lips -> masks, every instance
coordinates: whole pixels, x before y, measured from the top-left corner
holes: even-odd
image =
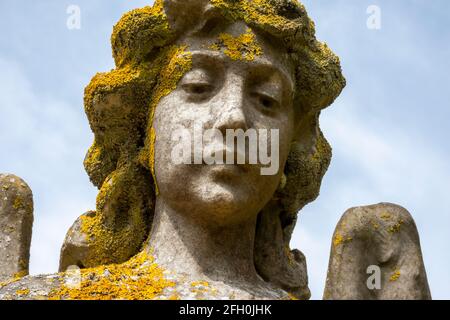
[[[205,153],[205,150],[213,159],[216,154],[222,154],[221,162],[217,163],[210,164],[206,163],[203,158],[203,164],[211,166],[227,168],[230,169],[234,167],[239,168],[245,172],[249,171],[250,167],[256,165],[248,163],[249,159],[249,156],[239,148],[234,148],[234,150],[223,145],[218,145],[211,148],[210,146],[202,151]],[[232,157],[232,163],[230,164],[227,163],[227,158]],[[245,163],[238,163],[239,158],[245,159]]]

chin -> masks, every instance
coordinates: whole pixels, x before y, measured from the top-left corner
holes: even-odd
[[[199,214],[207,216],[210,221],[212,219],[221,224],[233,223],[246,221],[257,216],[258,211],[254,204],[251,200],[254,195],[250,194],[241,188],[235,186],[231,187],[225,183],[216,183],[212,185],[206,185],[199,188],[197,194],[191,196],[198,201],[193,201],[196,205],[195,211]]]

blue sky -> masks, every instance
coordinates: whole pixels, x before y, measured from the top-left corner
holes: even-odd
[[[334,105],[322,113],[322,129],[333,147],[334,155],[330,169],[324,179],[320,197],[302,211],[293,237],[292,246],[301,249],[307,257],[313,299],[320,299],[323,291],[333,230],[342,213],[350,207],[381,202],[393,202],[404,206],[413,214],[419,230],[426,267],[433,297],[437,299],[450,299],[450,231],[450,175],[448,131],[450,114],[450,27],[448,20],[450,2],[446,0],[370,0],[303,0],[316,25],[318,38],[326,42],[340,57],[348,85]],[[152,1],[120,1],[54,0],[32,1],[2,0],[0,4],[0,172],[14,173],[24,178],[34,191],[35,219],[31,253],[31,274],[57,271],[60,247],[67,229],[80,214],[94,208],[96,189],[91,185],[82,165],[83,158],[93,138],[82,106],[83,90],[95,73],[113,68],[109,40],[112,27],[125,11],[152,3]],[[70,30],[66,27],[67,7],[73,3],[81,8],[81,30]],[[366,10],[369,5],[377,5],[381,10],[381,30],[369,30],[366,24],[368,17]]]

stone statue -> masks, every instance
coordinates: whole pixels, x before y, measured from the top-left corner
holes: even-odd
[[[337,226],[333,238],[324,299],[383,300],[399,299],[404,300],[429,300],[431,297],[421,251],[418,232],[413,219],[409,212],[400,206],[388,203],[381,203],[377,205],[353,208],[346,211]],[[372,279],[371,273],[380,279]]]
[[[59,274],[10,280],[0,288],[0,298],[103,299],[310,299],[304,254],[288,245],[300,210],[318,196],[321,182],[331,160],[331,149],[319,128],[319,112],[331,104],[345,86],[339,60],[326,45],[316,40],[314,26],[302,5],[294,0],[157,0],[153,6],[135,10],[124,15],[114,28],[111,40],[116,68],[110,72],[97,74],[85,90],[85,108],[95,139],[85,158],[85,167],[93,183],[99,188],[96,209],[81,216],[68,231],[61,253]],[[203,130],[211,129],[224,135],[230,130],[245,132],[250,129],[258,131],[258,140],[278,141],[278,148],[271,144],[269,155],[277,155],[278,167],[273,174],[263,175],[264,163],[205,163],[205,149],[212,150],[211,156],[227,154],[235,160],[242,156],[248,160],[251,149],[228,151],[229,145],[211,135],[202,149],[190,152],[183,160],[202,158],[199,163],[174,163],[174,151],[180,142],[172,137],[179,128],[194,128],[201,122]],[[372,298],[368,295],[348,294],[346,277],[340,275],[338,251],[333,248],[325,299]],[[417,236],[408,240],[408,255],[416,256],[415,269],[421,276],[421,293],[427,284]],[[366,222],[357,223],[351,218],[348,232],[355,235],[355,245],[350,254],[364,255],[365,237],[356,234],[365,232]],[[387,293],[374,298],[426,298],[430,295],[401,296]],[[191,150],[192,140],[182,140],[181,148]],[[402,246],[405,238],[394,238],[391,245]],[[368,259],[348,268],[363,268]],[[271,131],[270,136],[263,137],[264,130]],[[416,232],[412,226],[405,235]]]
[[[0,283],[11,278],[18,278],[28,274],[28,270],[33,219],[33,205],[32,192],[26,183],[18,177],[13,175],[0,174],[0,273]]]

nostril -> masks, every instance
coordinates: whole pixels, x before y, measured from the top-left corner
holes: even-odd
[[[219,115],[218,114],[218,119],[216,123],[216,128],[220,130],[225,134],[227,129],[232,129],[234,130],[241,129],[245,131],[247,130],[247,123],[245,114],[241,107],[235,107],[230,110],[223,112]]]

